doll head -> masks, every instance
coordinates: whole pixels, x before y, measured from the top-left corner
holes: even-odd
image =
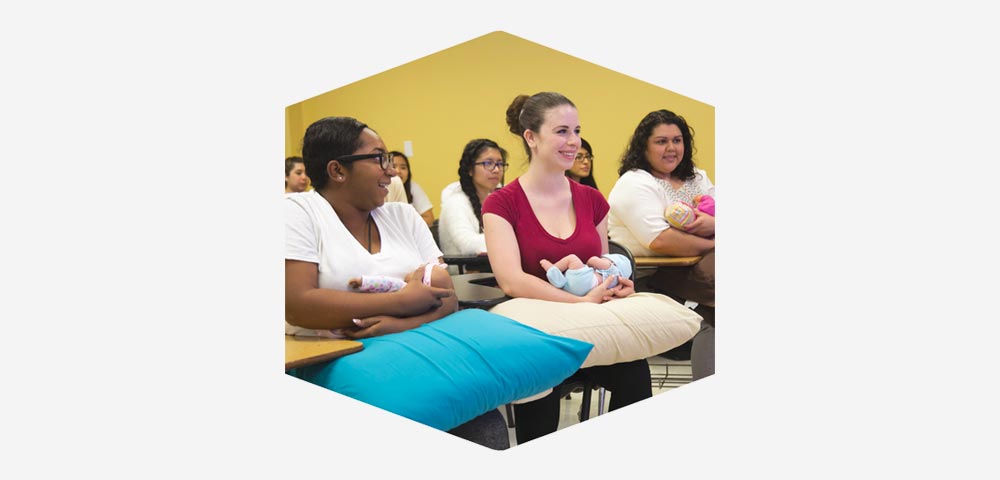
[[[667,207],[664,212],[664,217],[671,226],[683,229],[690,225],[696,218],[694,207],[684,202],[675,202],[675,203]]]

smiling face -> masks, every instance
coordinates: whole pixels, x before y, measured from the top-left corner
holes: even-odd
[[[500,151],[495,148],[489,147],[484,149],[475,160],[475,163],[492,162],[494,166],[493,170],[488,170],[482,165],[473,165],[470,174],[477,191],[488,193],[496,189],[503,176],[504,171],[495,164],[504,161]]]
[[[684,145],[683,136],[679,127],[673,124],[660,124],[655,127],[647,141],[646,157],[651,169],[650,173],[659,178],[667,180],[680,163],[684,156]]]
[[[286,192],[303,192],[308,188],[309,178],[306,176],[304,163],[297,162],[293,164],[292,169],[286,177]]]
[[[549,109],[545,113],[545,119],[538,132],[528,130],[524,136],[532,151],[532,160],[551,164],[561,171],[569,170],[573,166],[577,152],[580,147],[580,127],[576,108],[566,103]]]
[[[352,200],[356,201],[359,208],[367,210],[371,210],[384,204],[391,178],[396,175],[396,169],[390,164],[387,169],[381,168],[379,158],[370,158],[350,162],[350,169],[346,171],[347,184]],[[365,128],[360,135],[361,147],[354,151],[353,155],[376,153],[383,153],[387,151],[385,145],[378,135],[372,130]]]
[[[408,162],[403,156],[395,155],[392,160],[398,175],[403,183],[406,183],[409,178],[409,167]]]
[[[590,175],[592,166],[592,160],[590,156],[590,152],[585,148],[581,146],[577,152],[573,166],[569,169],[569,173],[574,179],[579,180]]]

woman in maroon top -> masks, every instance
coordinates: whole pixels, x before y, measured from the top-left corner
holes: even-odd
[[[585,258],[609,253],[607,227],[608,203],[598,190],[567,179],[564,172],[572,166],[581,143],[578,115],[575,105],[563,95],[552,92],[544,92],[531,96],[519,95],[507,109],[507,121],[510,131],[522,139],[529,162],[528,170],[513,182],[487,197],[482,208],[485,237],[491,266],[500,287],[510,297],[523,297],[562,302],[585,302],[600,303],[626,297],[634,293],[634,285],[628,278],[620,278],[617,286],[611,288],[612,276],[581,298],[553,286],[547,281],[540,259],[556,260],[572,254]],[[580,371],[611,392],[610,411],[652,396],[649,368],[645,359],[618,364],[586,368]],[[553,391],[548,397],[515,406],[516,434],[518,445],[557,430],[559,418],[559,392]]]

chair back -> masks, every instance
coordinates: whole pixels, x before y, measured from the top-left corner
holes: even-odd
[[[439,230],[439,219],[436,218],[432,223],[430,230],[432,234],[435,243],[440,250]]]
[[[636,265],[635,258],[628,248],[610,239],[608,241],[609,253],[620,254],[628,258],[632,268],[631,271],[630,280],[635,280]]]

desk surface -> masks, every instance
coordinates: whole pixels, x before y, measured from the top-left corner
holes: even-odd
[[[690,257],[635,257],[635,262],[637,267],[649,267],[670,266],[674,267],[689,266],[693,265],[699,262],[703,258],[700,256],[694,256]]]
[[[285,335],[285,370],[291,369],[331,360],[342,356],[362,350],[364,344],[351,340]]]
[[[496,286],[496,281],[493,273],[472,273],[452,276],[456,294],[461,308],[474,308],[487,309],[509,298]]]

